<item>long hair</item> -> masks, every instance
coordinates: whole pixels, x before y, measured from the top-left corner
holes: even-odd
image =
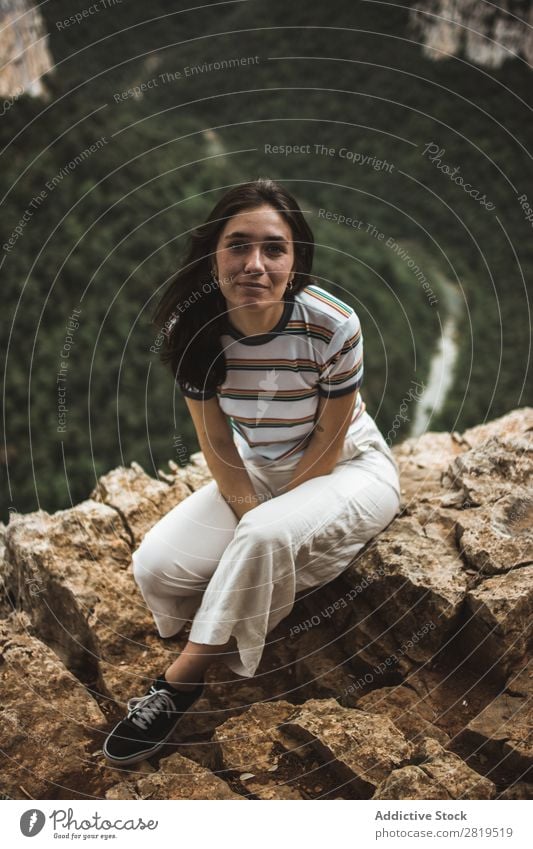
[[[206,221],[191,232],[188,250],[182,267],[172,277],[154,313],[152,321],[165,338],[160,356],[163,363],[168,363],[177,382],[205,391],[213,391],[226,378],[226,366],[219,337],[227,327],[227,305],[217,283],[211,275],[212,259],[215,253],[220,233],[229,219],[244,210],[266,205],[273,207],[285,220],[291,228],[295,256],[292,295],[309,285],[314,251],[314,236],[295,198],[281,185],[269,179],[260,178],[232,188],[217,202]]]

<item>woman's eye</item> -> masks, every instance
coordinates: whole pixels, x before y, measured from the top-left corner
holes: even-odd
[[[273,255],[279,255],[285,252],[285,250],[283,246],[276,244],[269,244],[265,246],[267,252]],[[228,247],[230,251],[235,252],[240,251],[246,249],[250,247],[250,243],[230,243]]]

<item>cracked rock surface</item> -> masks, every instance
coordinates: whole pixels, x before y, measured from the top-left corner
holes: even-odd
[[[188,631],[168,641],[161,640],[132,575],[131,554],[149,528],[189,494],[212,480],[201,453],[184,468],[173,463],[155,480],[136,463],[102,475],[89,499],[68,510],[11,516],[8,526],[1,526],[0,669],[4,694],[1,707],[2,793],[6,798],[209,799],[531,799],[533,780],[531,629],[533,614],[533,411],[525,407],[461,433],[428,433],[395,447],[402,483],[402,512],[366,546],[337,580],[298,597],[291,614],[269,634],[262,661],[254,679],[237,679],[221,664],[211,667],[204,695],[180,724],[168,746],[152,759],[119,771],[107,764],[100,749],[105,735],[123,714],[127,698],[144,693],[153,676],[169,665],[185,644]]]

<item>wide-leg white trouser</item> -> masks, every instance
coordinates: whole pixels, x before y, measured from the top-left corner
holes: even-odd
[[[221,646],[234,636],[239,650],[225,661],[236,674],[253,677],[261,658],[267,633],[291,612],[297,592],[330,582],[346,568],[363,546],[390,523],[401,507],[398,468],[393,455],[371,417],[365,411],[359,434],[347,438],[340,459],[330,474],[309,480],[279,495],[279,487],[291,479],[295,461],[274,464],[270,461],[244,461],[257,494],[264,500],[238,520],[214,480],[177,505],[150,529],[133,555],[134,575],[162,638],[176,634],[192,619],[191,642]]]

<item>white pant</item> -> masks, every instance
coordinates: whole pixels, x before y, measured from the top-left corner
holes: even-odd
[[[227,665],[240,676],[253,676],[261,658],[267,633],[292,611],[296,592],[330,582],[347,567],[362,547],[391,522],[400,507],[399,471],[393,455],[371,417],[365,412],[356,436],[347,437],[339,461],[329,475],[315,477],[278,496],[279,487],[290,480],[296,461],[291,458],[285,465],[268,460],[245,463],[257,494],[265,499],[239,521],[213,481],[187,497],[151,528],[133,555],[134,575],[162,638],[178,633],[188,620],[193,620],[189,639],[196,643],[220,645],[235,637],[239,654],[228,655]]]

